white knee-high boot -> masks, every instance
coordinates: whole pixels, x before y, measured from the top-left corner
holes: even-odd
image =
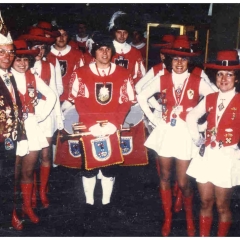
[[[93,205],[94,203],[94,191],[96,183],[96,176],[92,177],[93,178],[88,178],[83,176],[82,179],[84,191],[86,199],[86,203]]]
[[[113,189],[113,186],[115,181],[115,177],[106,177],[102,175],[102,177],[101,182],[103,195],[102,196],[102,204],[105,205],[111,202],[110,201],[110,200]]]

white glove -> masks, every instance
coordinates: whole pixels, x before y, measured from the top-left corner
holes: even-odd
[[[45,118],[44,118],[40,115],[36,115],[35,113],[35,117],[37,122],[38,123],[42,122]]]
[[[198,147],[199,147],[206,142],[206,139],[204,138],[200,135],[199,134],[199,138],[197,140],[193,139],[194,144]]]
[[[161,118],[155,116],[155,115],[152,115],[152,116],[149,120],[154,126],[158,126],[161,122]]]
[[[61,108],[62,112],[66,111],[68,108],[72,107],[72,103],[66,100],[65,100],[62,105]]]
[[[205,132],[205,131],[207,128],[207,121],[204,122],[204,123],[200,125],[198,123],[198,131],[201,132]]]
[[[28,142],[27,140],[22,140],[17,142],[17,146],[16,155],[21,156],[21,157],[24,156],[29,153]]]
[[[107,123],[102,125],[102,126],[98,123],[90,127],[89,130],[93,136],[97,137],[98,136],[103,136],[110,135],[116,132],[117,129],[115,125],[109,122]]]
[[[58,115],[56,117],[57,128],[58,130],[62,130],[64,128],[64,124],[62,118],[62,116]]]

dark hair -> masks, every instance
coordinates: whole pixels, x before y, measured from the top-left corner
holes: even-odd
[[[209,78],[211,82],[215,84],[216,86],[216,76],[218,71],[220,71],[220,69],[213,69],[207,68],[205,71],[205,72]],[[240,70],[230,70],[229,71],[233,71],[236,78],[237,81],[238,79],[238,81],[234,83],[235,89],[236,87],[236,92],[240,92]],[[227,70],[225,70],[227,71],[229,70]]]
[[[51,45],[44,43],[40,41],[27,41],[28,45],[30,48],[30,49],[35,46],[38,45],[45,45],[45,52],[43,56],[44,57],[46,57],[47,56],[51,49]]]
[[[14,61],[15,61],[16,58],[27,58],[29,61],[29,69],[33,67],[35,62],[35,57],[31,55],[25,54],[16,54]]]
[[[96,52],[100,47],[105,46],[109,47],[111,49],[112,53],[111,57],[115,55],[116,51],[114,46],[113,43],[109,44],[103,44],[105,43],[97,44],[93,43],[92,47],[91,54],[95,59],[96,55]]]

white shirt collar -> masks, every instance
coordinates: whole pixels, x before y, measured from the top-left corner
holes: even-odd
[[[100,70],[98,74],[98,72],[96,68],[96,64],[94,63],[90,63],[89,65],[90,69],[95,75],[99,75],[100,72],[101,75],[101,71]],[[110,75],[114,72],[116,68],[116,64],[112,63],[111,64],[111,69],[109,75]],[[108,67],[106,71],[108,72],[109,68]]]
[[[76,36],[76,40],[79,42],[84,42],[88,40],[88,35],[86,36],[87,37],[81,38],[77,35]]]
[[[224,99],[229,100],[227,99],[232,99],[235,94],[236,94],[235,87],[234,88],[226,92],[221,92],[221,90],[219,90],[219,97],[218,98]]]
[[[146,45],[143,41],[141,44],[137,45],[134,45],[131,41],[130,45],[138,49],[144,48],[143,47]]]
[[[189,75],[188,70],[187,70],[181,74],[178,74],[173,71],[172,72],[172,79],[175,86],[176,88],[178,85],[182,85],[187,78],[188,78],[190,74]]]
[[[128,53],[131,49],[131,45],[125,42],[126,43],[120,43],[115,40],[113,40],[113,44],[115,48],[117,53],[119,54],[123,52],[124,54]]]
[[[64,50],[58,51],[60,50],[55,49],[54,45],[51,46],[51,51],[54,55],[58,56],[60,51],[61,54],[61,56],[63,56],[67,54],[67,52],[68,54],[71,49],[71,46],[67,45],[66,44],[66,48]]]
[[[5,71],[2,69],[0,69],[0,75],[3,80],[5,79],[4,75],[5,75],[9,72],[7,70]]]

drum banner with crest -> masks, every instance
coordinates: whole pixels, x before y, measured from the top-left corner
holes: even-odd
[[[118,131],[117,132],[111,135],[102,137],[97,137],[97,138],[91,135],[86,136],[82,136],[82,138],[81,139],[84,151],[84,156],[85,166],[86,170],[91,170],[97,168],[104,167],[112,165],[119,164],[123,163],[123,157],[121,152],[120,143],[120,135]]]
[[[79,138],[81,137],[75,137],[67,140],[61,141],[60,139],[60,135],[58,135],[57,142],[56,151],[54,160],[54,164],[59,165],[70,168],[76,168],[80,169],[82,165],[82,159],[80,149],[80,145]]]
[[[142,121],[137,124],[137,125],[130,128],[130,131],[122,131],[121,134],[121,140],[120,145],[121,147],[124,160],[123,164],[120,165],[122,166],[130,166],[147,165],[148,163],[148,158],[147,149],[144,145],[145,139],[146,141],[145,130],[145,126],[143,121]]]

